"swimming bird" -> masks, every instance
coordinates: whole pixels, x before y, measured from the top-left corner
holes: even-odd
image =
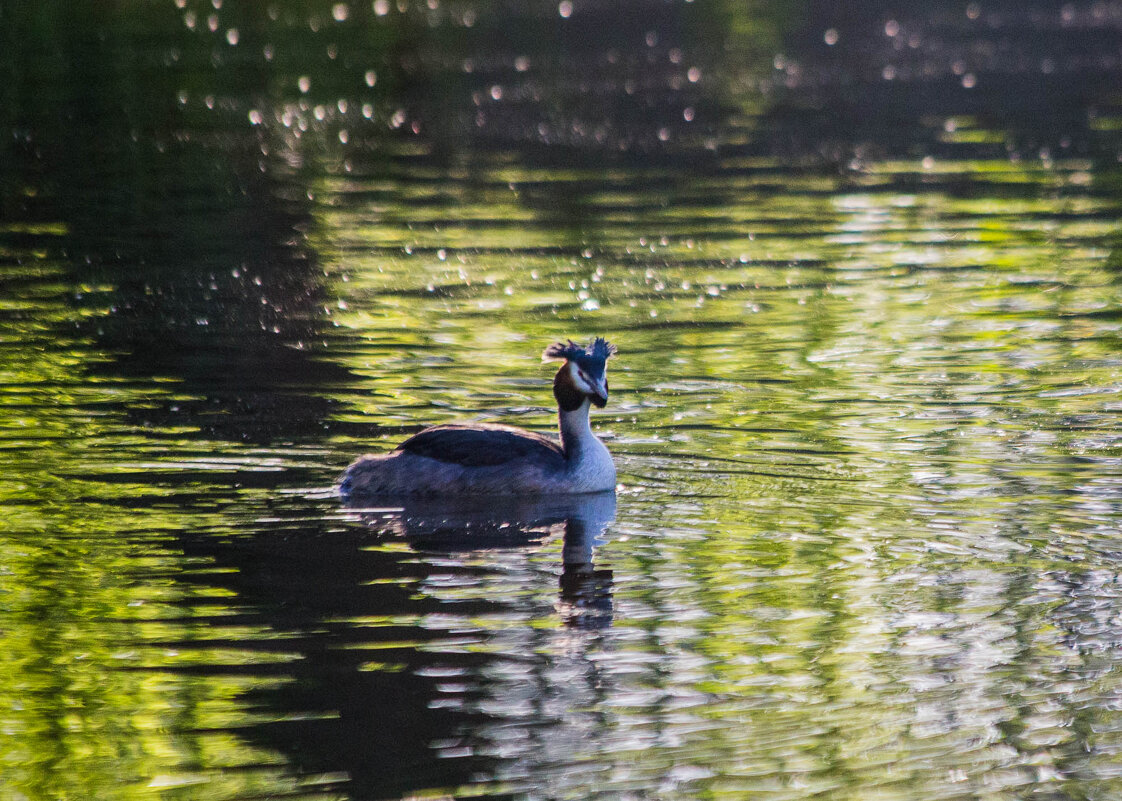
[[[610,452],[591,430],[589,415],[591,404],[603,409],[608,399],[606,360],[617,352],[615,346],[599,336],[584,346],[569,340],[548,345],[542,359],[564,361],[553,380],[553,391],[559,410],[560,441],[518,428],[489,424],[449,424],[428,428],[405,440],[391,453],[363,455],[347,468],[338,489],[347,500],[383,496],[484,494],[491,495],[571,494],[606,491],[615,488],[616,472]]]

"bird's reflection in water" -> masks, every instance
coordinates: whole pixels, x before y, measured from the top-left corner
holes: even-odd
[[[560,585],[558,611],[565,625],[577,628],[605,628],[611,624],[613,615],[613,572],[609,569],[596,569],[594,565],[594,551],[596,546],[602,544],[607,527],[615,518],[615,495],[611,492],[609,500],[589,513],[574,515],[566,519],[563,548],[563,571],[559,581]]]
[[[557,610],[564,624],[576,628],[595,629],[610,626],[613,613],[613,574],[611,570],[594,568],[595,548],[604,543],[608,527],[616,517],[616,492],[612,492],[542,497],[492,497],[482,496],[449,498],[353,499],[348,506],[360,513],[368,526],[403,537],[415,550],[433,552],[455,552],[524,548],[563,531],[563,566]]]

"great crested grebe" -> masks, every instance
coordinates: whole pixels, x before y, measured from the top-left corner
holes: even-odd
[[[532,432],[507,426],[486,424],[453,424],[430,427],[407,439],[389,454],[364,455],[347,467],[339,487],[344,498],[415,495],[458,494],[520,495],[525,494],[570,494],[606,491],[615,488],[616,473],[611,454],[589,427],[590,404],[603,408],[609,395],[605,363],[617,348],[599,336],[583,347],[571,341],[551,344],[543,353],[544,360],[565,360],[553,380],[553,391],[559,407],[560,442]]]

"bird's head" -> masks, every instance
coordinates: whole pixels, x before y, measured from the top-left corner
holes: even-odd
[[[608,383],[606,373],[606,363],[608,358],[617,352],[616,347],[601,337],[595,337],[587,346],[581,346],[570,340],[566,343],[557,342],[547,347],[543,354],[543,360],[565,360],[554,379],[554,393],[562,410],[571,411],[580,407],[586,397],[598,407],[604,408],[608,397]]]

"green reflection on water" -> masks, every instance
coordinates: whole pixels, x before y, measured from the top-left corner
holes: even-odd
[[[579,709],[598,721],[586,749],[563,759],[568,782],[590,787],[602,762],[616,766],[618,786],[656,786],[684,760],[689,795],[866,798],[872,786],[885,798],[1015,796],[1024,787],[1061,786],[1067,771],[1084,776],[1089,793],[1114,785],[1084,760],[1088,727],[1115,725],[1113,713],[1084,711],[1103,691],[1100,660],[1070,649],[1056,577],[1101,546],[1094,508],[1113,521],[1117,440],[1113,399],[1118,368],[1116,321],[1098,311],[1118,304],[1117,284],[1102,258],[1118,224],[1113,198],[1044,198],[1085,169],[1079,164],[1059,172],[1003,167],[1002,188],[1032,186],[1035,197],[959,199],[929,179],[920,195],[811,181],[733,205],[616,220],[595,209],[625,207],[618,195],[590,193],[591,218],[606,222],[551,251],[510,254],[517,235],[465,251],[435,221],[429,231],[358,219],[333,208],[320,218],[323,237],[380,243],[374,254],[356,246],[335,254],[347,308],[334,317],[365,339],[349,360],[370,395],[356,397],[364,419],[388,427],[394,440],[434,392],[442,401],[423,422],[496,414],[545,429],[551,425],[544,375],[533,363],[540,343],[572,332],[610,332],[621,345],[613,408],[601,416],[630,495],[606,557],[616,567],[616,639],[576,647],[596,662],[660,661]],[[1071,704],[1040,694],[1062,675],[1081,686]],[[931,755],[954,752],[974,742],[964,762],[931,770]],[[754,236],[725,238],[707,218]],[[526,758],[542,767],[559,758],[545,751]],[[900,176],[903,165],[883,165],[876,173]]]
[[[612,539],[598,557],[615,572],[612,629],[582,636],[561,625],[556,609],[556,548],[429,559],[391,541],[378,553],[460,579],[377,578],[439,604],[440,615],[347,616],[309,622],[372,631],[390,627],[474,631],[471,643],[437,645],[438,656],[464,648],[491,660],[466,676],[488,721],[468,738],[477,753],[507,753],[507,729],[524,726],[507,666],[512,653],[530,654],[539,693],[559,692],[548,673],[601,664],[596,693],[562,696],[575,721],[539,717],[532,725],[575,745],[563,754],[543,745],[513,748],[515,769],[491,777],[509,790],[538,785],[562,771],[573,788],[595,788],[610,767],[615,787],[667,787],[667,797],[807,796],[912,798],[1015,797],[1022,787],[1054,784],[1074,793],[1115,788],[1093,755],[1114,753],[1089,733],[1115,724],[1107,647],[1096,627],[1063,611],[1080,562],[1106,572],[1116,518],[1118,288],[1108,261],[1116,202],[1091,195],[1045,199],[1084,166],[1065,171],[1010,170],[1013,185],[1032,184],[1037,196],[999,202],[939,190],[897,191],[817,177],[750,198],[740,178],[729,181],[736,202],[628,216],[651,175],[619,174],[585,195],[596,229],[536,227],[542,245],[500,228],[466,249],[435,213],[427,231],[349,199],[363,179],[324,183],[312,241],[336,299],[323,312],[342,329],[317,357],[345,364],[354,382],[331,391],[342,426],[306,453],[209,439],[191,416],[144,417],[198,400],[181,379],[133,380],[90,372],[112,358],[89,340],[55,334],[76,319],[112,316],[112,288],[80,287],[101,300],[71,306],[65,275],[46,260],[7,304],[21,314],[4,325],[19,347],[5,350],[4,483],[10,525],[2,541],[6,720],[5,782],[29,798],[165,795],[212,798],[283,792],[331,794],[346,786],[346,773],[294,777],[289,757],[238,732],[277,723],[277,711],[245,700],[287,691],[309,634],[238,617],[263,601],[221,581],[246,569],[184,554],[183,531],[222,543],[322,515],[333,503],[273,513],[269,492],[239,490],[240,478],[327,457],[314,474],[323,487],[352,453],[392,442],[416,426],[464,416],[503,419],[548,431],[553,423],[540,346],[561,336],[608,332],[623,349],[613,373],[613,405],[597,418],[619,460],[624,489]],[[392,642],[341,644],[362,674],[411,674],[431,650],[402,635]],[[542,181],[504,167],[494,185]],[[480,219],[509,214],[473,196]],[[920,176],[887,164],[871,174]],[[556,173],[556,184],[590,178]]]
[[[108,293],[105,289],[67,286],[63,272],[46,260],[8,270],[20,287],[5,293],[6,312],[0,333],[6,343],[0,362],[5,411],[0,421],[0,494],[5,520],[0,543],[0,629],[4,645],[0,659],[0,788],[5,798],[147,798],[205,784],[205,796],[216,798],[297,788],[301,782],[276,778],[274,756],[246,745],[228,732],[232,723],[251,719],[238,700],[249,688],[269,685],[267,677],[226,675],[215,666],[240,666],[290,660],[291,656],[247,653],[243,644],[264,634],[253,627],[229,633],[230,644],[190,645],[214,637],[207,622],[236,612],[236,599],[219,592],[189,594],[180,578],[208,568],[209,560],[186,557],[175,541],[184,527],[227,527],[227,517],[200,509],[188,514],[176,496],[186,490],[134,480],[157,462],[162,470],[190,470],[191,442],[152,441],[142,427],[128,424],[121,411],[149,406],[165,396],[175,397],[174,385],[97,378],[89,372],[109,359],[86,341],[58,334],[89,313],[65,302],[71,294]],[[224,778],[213,769],[219,764],[241,765],[242,773]],[[205,682],[190,677],[195,664],[212,671]],[[182,433],[167,427],[164,436]]]

